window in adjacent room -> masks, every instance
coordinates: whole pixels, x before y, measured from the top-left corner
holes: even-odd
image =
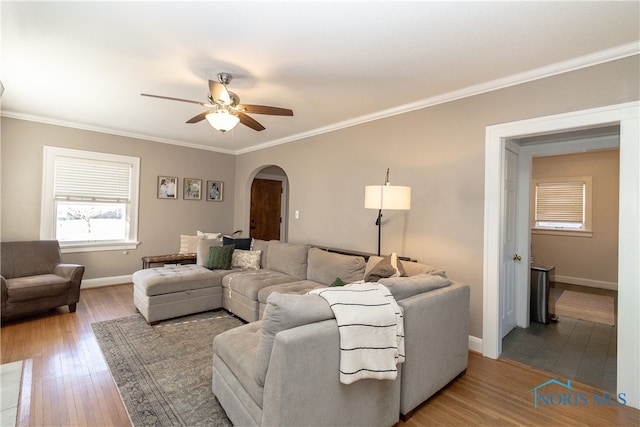
[[[63,252],[73,252],[122,249],[134,249],[137,245],[137,226],[140,158],[56,147],[44,146],[43,193],[41,223],[41,239],[58,239]]]
[[[558,234],[571,233],[585,233],[581,235],[591,235],[592,231],[591,226],[591,193],[592,179],[589,175],[581,177],[543,178],[533,180],[534,210],[533,232]]]

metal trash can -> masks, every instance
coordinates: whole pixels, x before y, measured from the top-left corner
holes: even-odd
[[[549,310],[550,282],[554,281],[555,266],[531,266],[530,296],[530,321],[545,324],[549,323],[550,317]]]

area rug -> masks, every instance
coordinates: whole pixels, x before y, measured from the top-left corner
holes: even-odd
[[[93,330],[133,425],[137,427],[152,426],[231,426],[231,423],[211,390],[212,362],[213,357],[212,346],[213,338],[219,333],[241,325],[243,321],[223,311],[215,311],[164,321],[154,326],[149,326],[140,314],[118,319],[92,324]]]
[[[613,326],[615,322],[614,305],[613,297],[605,295],[599,295],[587,293],[564,290],[555,303],[555,315],[562,317],[566,317],[600,323]]]

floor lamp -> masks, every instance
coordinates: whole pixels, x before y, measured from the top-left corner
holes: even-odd
[[[389,169],[387,169],[385,181],[384,185],[379,185],[365,186],[365,209],[378,209],[378,216],[375,224],[378,226],[378,257],[381,253],[381,238],[382,214],[382,210],[409,210],[411,203],[411,188],[407,186],[391,186],[389,180]]]

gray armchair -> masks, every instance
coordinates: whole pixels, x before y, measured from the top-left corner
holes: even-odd
[[[70,312],[76,312],[76,305],[79,300],[81,283],[84,272],[84,266],[75,264],[62,264],[61,259],[61,254],[58,241],[54,240],[42,241],[0,242],[1,251],[0,255],[1,265],[0,275],[1,285],[1,320],[8,319],[51,309],[68,304]]]

